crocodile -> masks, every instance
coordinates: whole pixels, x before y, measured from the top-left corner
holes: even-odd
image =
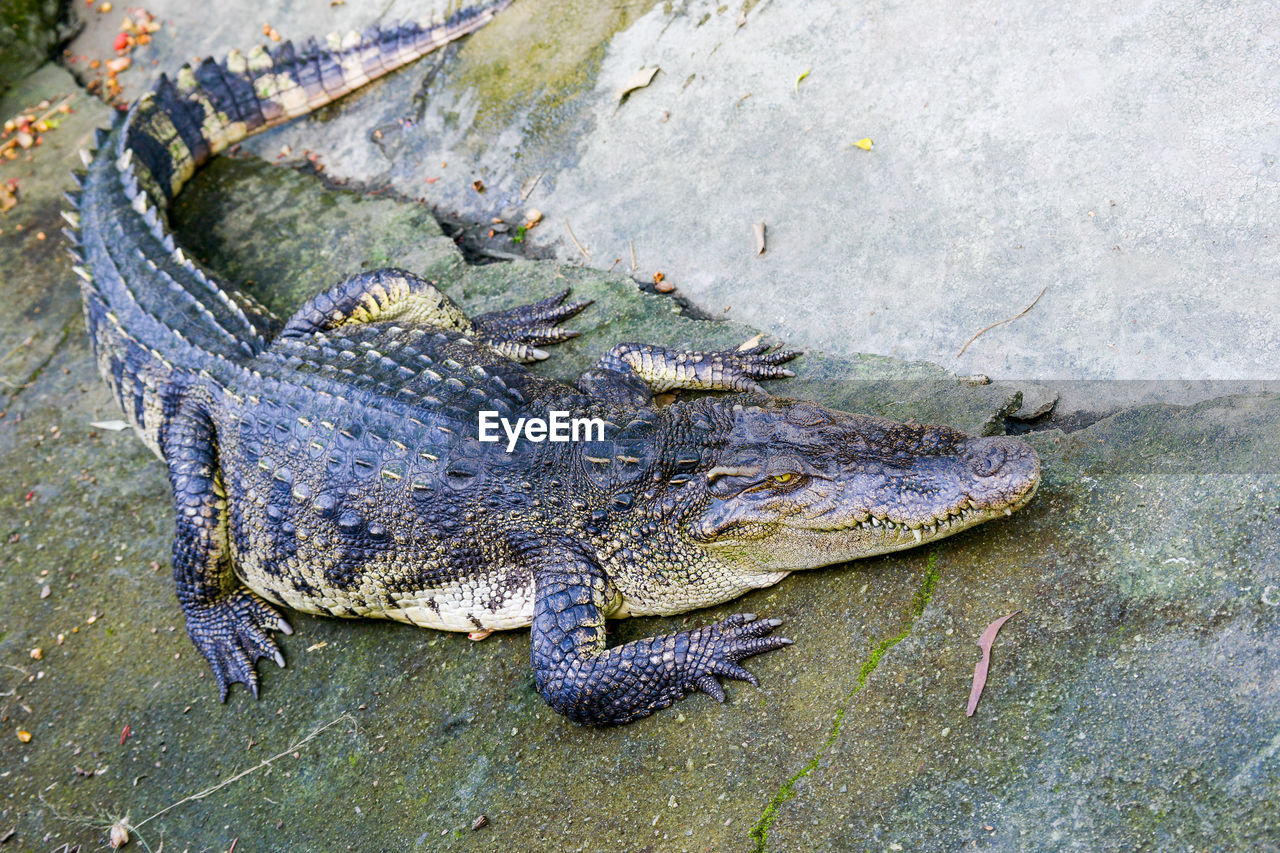
[[[224,702],[233,683],[259,694],[258,660],[285,663],[274,634],[292,632],[280,609],[333,616],[386,618],[449,632],[530,628],[533,683],[551,707],[580,724],[619,724],[642,718],[697,690],[725,701],[721,677],[758,683],[741,661],[792,643],[775,632],[781,621],[742,612],[717,623],[609,647],[605,622],[630,616],[676,614],[725,602],[798,571],[912,547],[1009,514],[1030,502],[1039,482],[1039,459],[1027,444],[1010,436],[972,437],[948,427],[900,423],[770,395],[760,383],[794,374],[785,365],[800,353],[757,345],[730,351],[691,352],[638,343],[619,343],[571,384],[537,375],[525,367],[576,333],[560,325],[589,306],[561,294],[518,308],[472,317],[429,281],[398,268],[366,271],[314,296],[285,322],[182,252],[165,216],[182,185],[211,157],[252,133],[302,115],[487,23],[506,2],[461,11],[446,20],[381,28],[296,48],[289,43],[189,65],[158,82],[84,152],[67,229],[94,357],[130,425],[167,468],[176,522],[171,568],[189,636],[212,670]],[[599,426],[576,441],[544,441],[530,428],[513,442],[486,441],[479,424],[486,417],[554,421],[558,412]],[[657,394],[674,390],[717,392],[660,404]]]

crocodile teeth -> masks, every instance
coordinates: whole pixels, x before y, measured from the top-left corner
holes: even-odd
[[[915,541],[919,544],[922,540],[922,536],[920,528],[913,528],[912,531]]]
[[[92,153],[86,149],[82,148],[79,151],[79,156],[86,167],[88,167],[92,164],[93,158]]]

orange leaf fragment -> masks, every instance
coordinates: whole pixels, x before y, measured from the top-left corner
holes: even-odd
[[[966,711],[966,716],[971,717],[974,713],[985,686],[990,664],[991,647],[1002,625],[1009,619],[1021,611],[1019,610],[1004,616],[990,623],[977,642],[982,652],[982,656],[975,668],[969,701]]]

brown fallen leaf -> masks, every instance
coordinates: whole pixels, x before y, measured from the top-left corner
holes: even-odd
[[[755,243],[755,255],[763,254],[766,250],[765,233],[766,225],[763,221],[752,225],[752,229]]]
[[[989,668],[992,645],[1002,625],[1013,616],[1020,613],[1020,609],[989,623],[977,643],[982,651],[982,656],[975,668],[969,701],[966,711],[966,716],[971,717],[974,713],[985,686]]]
[[[15,192],[6,184],[0,183],[0,212],[4,212],[14,207],[17,203],[17,197]]]
[[[619,90],[616,97],[617,103],[621,104],[630,93],[638,89],[647,87],[660,69],[657,65],[637,71],[630,76]]]

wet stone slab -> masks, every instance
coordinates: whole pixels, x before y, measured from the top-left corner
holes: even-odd
[[[592,731],[553,714],[533,690],[526,631],[499,633],[481,642],[400,625],[292,616],[296,633],[282,641],[288,669],[264,669],[261,702],[237,688],[225,707],[185,633],[167,573],[172,520],[163,470],[132,435],[89,426],[119,416],[95,371],[79,321],[75,279],[55,241],[14,237],[7,220],[0,248],[0,290],[7,305],[48,304],[23,319],[44,336],[66,331],[5,399],[0,433],[0,759],[0,830],[18,850],[104,844],[108,822],[127,815],[151,849],[272,849],[569,850],[1262,849],[1280,833],[1280,682],[1280,397],[1257,396],[1127,410],[1072,433],[1034,433],[1046,475],[1040,496],[1023,512],[920,550],[799,575],[708,612],[614,624],[613,642],[706,623],[744,609],[783,619],[795,645],[751,662],[762,688],[732,682],[724,706],[698,695],[633,726]],[[200,176],[175,211],[183,243],[283,313],[315,290],[361,268],[392,263],[428,272],[465,306],[482,311],[535,299],[565,286],[597,303],[572,324],[585,332],[536,369],[567,378],[619,339],[704,347],[737,345],[754,330],[684,318],[673,301],[639,293],[628,277],[547,262],[467,266],[419,205],[338,191],[315,178],[249,160],[225,159]],[[812,354],[778,391],[894,416],[992,429],[1019,398],[1017,386],[966,386],[932,365],[868,356],[848,360]],[[58,182],[73,155],[72,134],[40,152],[49,183],[15,210],[33,224],[56,219]],[[1019,609],[997,639],[987,691],[972,719],[964,716],[979,634],[992,619]]]

